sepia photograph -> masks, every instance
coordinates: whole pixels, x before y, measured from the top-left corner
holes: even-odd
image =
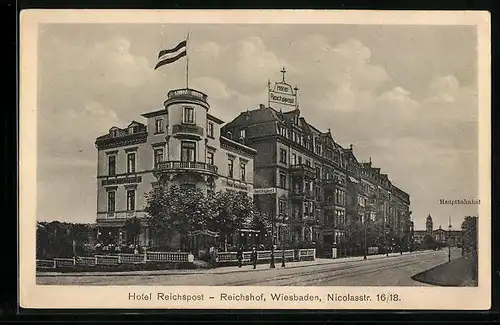
[[[361,14],[337,22],[311,12],[301,18],[299,13],[281,22],[272,22],[273,15],[249,11],[240,22],[228,12],[190,14],[184,22],[180,12],[144,15],[102,15],[99,21],[82,12],[37,19],[36,12],[25,14],[25,34],[30,36],[30,68],[21,69],[21,79],[30,73],[29,93],[21,87],[21,97],[30,96],[29,105],[21,100],[20,173],[33,196],[20,195],[20,260],[30,268],[22,277],[38,290],[101,290],[121,289],[126,303],[158,303],[211,304],[234,308],[237,302],[287,304],[301,309],[300,303],[327,309],[323,304],[354,304],[350,308],[367,308],[369,303],[402,305],[410,299],[393,287],[423,295],[428,290],[489,290],[488,274],[490,261],[489,118],[489,57],[489,16],[483,13],[461,23],[426,20],[404,22],[404,13],[384,13],[399,18],[397,23],[363,20]],[[467,294],[450,291],[448,296],[462,301]],[[21,36],[21,59],[28,50]],[[449,309],[461,302],[448,300]],[[487,34],[479,33],[479,21]]]

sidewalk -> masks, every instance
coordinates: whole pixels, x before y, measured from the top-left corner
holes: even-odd
[[[440,286],[452,286],[456,287],[471,286],[478,286],[477,271],[478,266],[477,264],[477,260],[470,256],[464,256],[455,259],[413,276],[413,280],[428,284]]]
[[[250,272],[270,270],[269,263],[265,263],[261,264],[257,264],[255,271],[252,265],[244,265],[243,267],[233,266],[221,267],[210,269],[189,269],[167,270],[130,271],[118,272],[37,272],[36,276],[40,277],[61,276],[129,276],[152,275],[176,275],[199,274],[229,274],[239,272]],[[359,261],[363,261],[363,256],[359,256],[357,257],[350,257],[334,259],[322,258],[317,258],[313,261],[291,262],[287,262],[285,265],[285,269],[307,267],[316,265],[335,264]],[[385,254],[384,254],[366,256],[370,260],[374,259],[387,258]],[[390,253],[388,258],[401,256],[401,253]],[[411,255],[416,255],[424,253],[429,251],[420,251],[416,252],[412,252]],[[275,264],[277,269],[281,268],[281,262],[276,262]],[[403,255],[409,255],[409,252],[404,252]]]

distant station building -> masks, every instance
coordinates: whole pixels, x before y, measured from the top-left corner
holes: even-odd
[[[145,122],[132,121],[125,129],[115,126],[110,128],[108,133],[97,138],[95,144],[98,152],[97,189],[97,240],[107,239],[123,244],[128,236],[123,229],[127,220],[136,217],[142,220],[142,232],[138,239],[143,247],[151,244],[152,236],[145,221],[145,194],[149,192],[156,183],[161,182],[182,186],[195,186],[206,191],[233,190],[246,192],[249,196],[253,195],[253,178],[255,150],[246,145],[237,137],[227,137],[220,134],[220,127],[224,122],[209,113],[209,105],[207,95],[199,91],[187,88],[170,91],[162,109],[143,114]]]
[[[223,127],[221,132],[227,138],[244,143],[258,152],[255,161],[254,199],[261,210],[269,214],[277,227],[276,240],[277,244],[304,245],[319,244],[327,248],[345,245],[362,245],[361,239],[357,238],[355,243],[348,236],[351,225],[368,223],[377,224],[384,237],[384,241],[379,243],[380,247],[390,245],[397,240],[408,245],[412,238],[413,225],[410,218],[410,196],[391,182],[387,174],[381,173],[381,169],[373,166],[371,162],[363,163],[356,158],[352,144],[347,148],[341,146],[333,138],[331,130],[324,132],[315,127],[306,120],[298,106],[297,97],[298,88],[285,83],[285,69],[282,69],[283,79],[272,87],[269,81],[269,102],[267,106],[262,104],[256,109],[245,111]]]
[[[460,246],[462,242],[462,230],[444,230],[440,224],[439,229],[433,230],[433,220],[430,213],[426,219],[426,230],[414,230],[414,240],[415,244],[421,244],[425,242],[425,237],[430,237],[436,242],[442,244],[446,244],[446,246],[449,242],[451,246]]]

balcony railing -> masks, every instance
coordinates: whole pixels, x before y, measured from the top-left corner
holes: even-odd
[[[296,173],[305,174],[311,177],[316,177],[316,172],[314,168],[314,167],[304,164],[296,164],[290,166],[290,172],[292,173]]]
[[[195,98],[200,100],[207,101],[207,95],[199,91],[192,89],[185,88],[183,89],[178,89],[172,90],[168,92],[168,99],[179,98]]]
[[[176,124],[178,125],[173,125],[172,133],[175,134],[179,133],[194,134],[203,137],[204,131],[202,127],[192,124]]]
[[[345,181],[343,178],[339,177],[332,177],[334,178],[324,179],[322,180],[322,184],[325,185],[336,185],[345,186]]]
[[[204,171],[216,174],[218,170],[217,166],[201,162],[194,162],[174,161],[166,161],[158,163],[157,168],[158,171],[164,171],[184,169],[191,170],[195,170]]]
[[[304,199],[315,200],[315,196],[313,192],[311,191],[295,190],[290,193],[290,197],[293,199]]]
[[[207,99],[207,95],[199,91],[191,89],[186,88],[182,89],[178,89],[169,91],[167,96],[167,100],[165,101],[165,105],[179,101],[189,100],[197,102],[208,108],[209,106]]]
[[[130,210],[132,211],[109,212],[101,213],[98,214],[97,219],[101,220],[104,219],[130,219],[135,217],[139,217],[138,211]]]

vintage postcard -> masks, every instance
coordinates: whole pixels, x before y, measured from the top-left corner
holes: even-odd
[[[236,309],[328,309],[483,310],[490,309],[490,204],[490,17],[488,12],[334,11],[243,11],[27,10],[20,15],[20,212],[19,216],[20,304],[26,308]]]

